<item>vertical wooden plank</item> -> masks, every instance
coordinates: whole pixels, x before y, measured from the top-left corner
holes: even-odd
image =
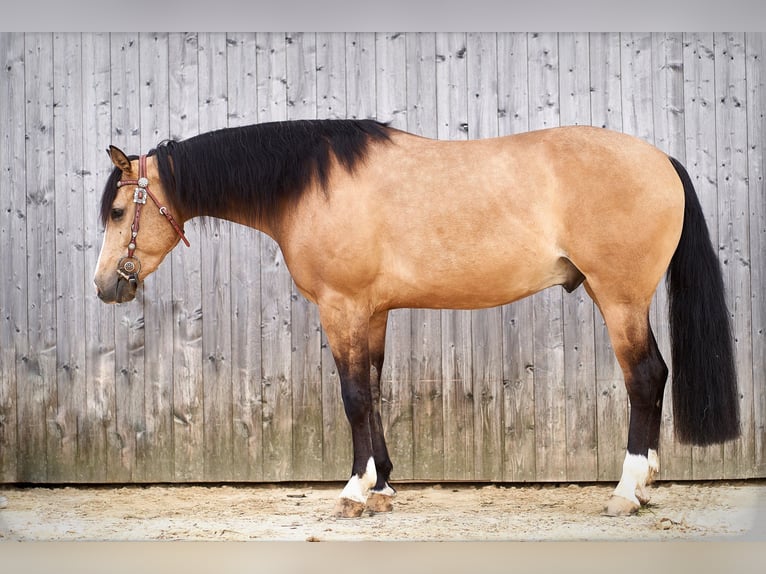
[[[111,164],[104,151],[111,142],[110,69],[110,39],[108,34],[82,34],[83,113],[82,117],[84,214],[85,257],[83,282],[85,299],[85,412],[79,423],[78,436],[80,456],[78,462],[82,479],[88,482],[106,482],[109,456],[108,443],[109,433],[114,424],[115,360],[114,309],[103,304],[95,295],[92,281],[103,238],[98,213],[103,186],[111,170]]]
[[[234,430],[232,447],[234,475],[236,480],[261,480],[264,475],[263,444],[263,396],[261,358],[261,281],[259,257],[262,235],[244,226],[233,225],[230,229],[231,356]],[[257,122],[256,55],[256,38],[254,34],[232,34],[227,37],[228,115],[230,126],[246,125]],[[208,475],[222,471],[208,467],[206,471]],[[231,424],[221,417],[220,425]]]
[[[597,448],[597,394],[595,370],[594,304],[581,285],[576,291],[570,294],[563,293],[564,370],[567,464],[566,469],[567,480],[592,480],[597,474],[598,465]],[[590,47],[588,35],[583,33],[567,34],[559,33],[560,121],[562,125],[591,125],[590,96]]]
[[[143,481],[145,460],[144,375],[144,325],[143,308],[144,290],[139,290],[136,299],[115,309],[115,365],[116,371],[114,407],[115,421],[109,440],[108,478],[114,482]],[[141,153],[140,133],[141,129],[139,88],[139,55],[138,36],[134,34],[112,34],[111,39],[110,75],[112,120],[111,133],[111,142],[131,155]]]
[[[323,119],[337,118],[346,118],[346,44],[345,33],[316,33],[316,75],[317,117]]]
[[[292,382],[292,472],[290,478],[296,480],[321,479],[322,461],[322,402],[321,327],[317,306],[307,301],[297,290],[291,281]],[[317,111],[317,34],[287,34],[286,39],[287,120],[316,119]]]
[[[650,143],[654,143],[653,106],[653,96],[651,66],[652,62],[652,35],[647,33],[629,33],[621,35],[621,50],[620,54],[622,69],[622,109],[623,131],[640,138]]]
[[[238,321],[233,314],[231,285],[233,281],[230,258],[231,223],[218,220],[204,222],[199,241],[204,241],[204,247],[200,246],[202,330],[202,383],[203,403],[202,408],[203,442],[202,451],[204,480],[237,480],[249,478],[249,474],[240,470],[247,467],[249,458],[246,444],[236,459],[233,455],[234,405],[241,404],[234,397],[232,385],[233,354],[232,343],[233,323],[240,325],[247,323],[244,319]],[[227,127],[227,100],[230,93],[233,105],[237,105],[237,93],[227,85],[227,40],[225,34],[200,33],[197,38],[198,78],[198,120],[200,133]],[[250,428],[239,422],[238,429]]]
[[[413,400],[410,359],[412,345],[411,312],[408,308],[389,312],[385,358],[385,362],[381,379],[382,417],[388,449],[394,465],[394,476],[398,479],[413,479],[413,438],[412,418]],[[406,130],[407,120],[406,35],[399,33],[376,33],[375,40],[376,74],[375,78],[377,119],[390,123],[392,127]],[[362,82],[372,82],[373,78],[358,78]]]
[[[174,481],[184,482],[204,480],[204,440],[202,346],[202,321],[201,264],[200,259],[201,239],[197,222],[185,225],[185,232],[191,244],[190,249],[181,244],[171,253],[173,322],[173,421]],[[198,111],[198,56],[197,35],[173,33],[168,36],[168,55],[169,83],[168,90],[170,138],[178,140],[197,135],[199,130]]]
[[[342,403],[338,373],[326,336],[323,332],[321,336],[322,426],[322,467],[321,478],[328,480],[341,480],[348,479],[352,457],[352,440]],[[317,34],[317,115],[321,118],[345,118],[347,114],[347,67],[346,35],[342,33]],[[352,69],[357,74],[374,76],[374,44],[370,53],[363,41],[364,36],[354,35],[348,41],[349,75]],[[349,78],[351,87],[355,87],[354,82]]]
[[[742,435],[739,440],[727,443],[724,448],[724,477],[752,477],[754,457],[753,382],[752,374],[753,356],[750,336],[752,332],[750,258],[748,175],[748,142],[745,39],[743,34],[715,34],[715,70],[717,137],[719,224],[719,256],[721,260],[729,310],[732,315],[735,355],[740,401]]]
[[[346,48],[346,105],[347,117],[351,119],[377,118],[376,101],[376,35],[372,33],[347,33],[345,36]]]
[[[622,97],[622,109],[623,131],[640,138],[650,143],[654,142],[653,105],[652,99],[653,95],[651,67],[652,60],[651,34],[636,33],[621,35]],[[657,322],[653,319],[656,315],[656,306],[652,306],[650,313],[653,323]],[[619,458],[621,463],[624,457],[627,440],[622,446],[622,452]],[[624,390],[624,376],[620,387]]]
[[[71,128],[80,125],[82,117],[81,37],[79,33],[64,33],[54,35],[54,138],[55,154],[54,165],[55,181],[56,265],[55,269],[56,285],[57,373],[57,400],[55,420],[49,422],[48,479],[54,482],[80,482],[84,479],[79,473],[82,465],[78,464],[78,423],[85,415],[85,341],[79,334],[85,331],[84,292],[84,237],[83,224],[82,139],[80,130]]]
[[[172,436],[173,428],[172,410],[173,401],[173,308],[171,299],[172,289],[172,264],[161,265],[144,283],[145,357],[145,377],[144,382],[146,429],[146,472],[144,480],[151,482],[172,480],[174,457]],[[169,83],[168,54],[168,37],[166,33],[142,33],[139,37],[140,63],[141,133],[141,152],[143,153],[169,137],[168,88]]]
[[[441,313],[437,310],[412,309],[411,313],[412,329],[412,362],[411,367],[413,403],[413,477],[418,480],[444,479],[444,446],[441,344]],[[437,137],[436,80],[436,52],[435,35],[431,33],[406,34],[407,70],[407,127],[409,132],[432,138]]]
[[[652,35],[647,33],[623,34],[621,38],[622,88],[622,103],[623,131],[640,138],[650,143],[654,143],[653,90],[652,63]],[[656,302],[652,303],[649,314],[651,323],[655,326],[657,313]],[[661,462],[660,467],[666,466]],[[628,403],[628,413],[630,408]]]
[[[14,482],[21,480],[17,466],[18,444],[17,438],[18,428],[17,407],[26,408],[18,402],[17,362],[28,353],[27,316],[26,227],[27,213],[25,167],[25,114],[17,112],[25,110],[25,62],[24,33],[0,33],[0,96],[4,104],[0,107],[0,268],[5,270],[0,279],[0,482]]]
[[[536,480],[562,480],[566,478],[566,421],[565,417],[566,389],[564,382],[564,347],[562,291],[556,287],[534,295],[534,328],[535,346],[534,350],[535,424],[537,450],[536,465]],[[539,129],[553,127],[559,124],[559,79],[558,40],[556,34],[530,34],[528,42],[530,111],[530,129]]]
[[[599,313],[594,317],[595,327],[596,382],[597,390],[598,468],[598,480],[614,481],[619,479],[625,454],[628,422],[627,396],[621,371],[615,357],[603,318]],[[619,34],[590,34],[591,116],[593,125],[621,131],[623,126],[621,92],[621,43]]]
[[[685,164],[684,115],[683,47],[681,34],[652,34],[652,73],[655,145]],[[671,424],[661,425],[660,450],[660,478],[688,479],[692,477],[692,463],[691,448],[674,440],[674,432]],[[666,362],[672,370],[669,334],[668,309],[668,299],[665,281],[660,281],[653,303],[655,312],[652,316],[652,325],[660,351]],[[672,400],[669,387],[665,396],[668,397],[668,405],[663,405],[663,410],[672,413]],[[666,388],[673,384],[670,380]]]
[[[533,298],[529,297],[503,307],[502,313],[503,327],[504,395],[504,481],[535,481],[536,452],[535,433],[534,349]],[[509,135],[529,131],[528,50],[526,33],[499,33],[497,37],[498,49],[498,87],[499,135]]]
[[[503,422],[502,409],[503,405],[502,312],[499,308],[472,311],[472,361],[473,369],[475,478],[482,480],[501,480],[503,475]],[[497,136],[498,131],[497,68],[497,46],[495,33],[468,33],[467,40],[468,133],[471,140]]]
[[[746,38],[746,75],[747,91],[749,191],[750,213],[750,245],[752,300],[752,372],[754,392],[753,401],[754,439],[754,457],[753,476],[766,477],[766,387],[763,383],[766,378],[766,276],[766,194],[764,190],[764,177],[766,173],[766,153],[764,153],[766,133],[766,33],[747,33]]]
[[[291,333],[291,279],[278,245],[270,238],[263,236],[260,243],[261,279],[261,322],[263,422],[263,450],[264,478],[268,480],[287,480],[292,474],[292,444]],[[257,62],[258,122],[285,120],[287,99],[286,86],[286,42],[284,33],[257,34],[256,58]]]
[[[47,455],[56,447],[49,448],[49,421],[56,421],[56,356],[57,334],[56,328],[55,237],[53,106],[54,100],[53,37],[49,34],[27,34],[25,38],[25,86],[32,87],[26,97],[26,168],[27,278],[28,340],[17,369],[18,427],[18,478],[21,482],[44,483],[48,480]]]
[[[715,70],[713,33],[684,35],[684,119],[686,139],[685,154],[687,170],[693,182],[705,216],[712,243],[718,246],[718,215],[716,150],[715,87],[714,80]],[[718,445],[707,447],[692,447],[692,478],[723,477],[723,447]],[[670,441],[675,439],[667,433],[672,429],[672,399],[668,389],[665,394],[662,425],[661,452],[671,446]],[[671,357],[664,354],[667,364],[671,367]]]
[[[471,311],[442,310],[441,315],[441,349],[444,404],[443,408],[444,426],[444,478],[448,480],[472,480],[475,475],[474,447],[473,388],[471,342]],[[436,33],[436,82],[437,136],[443,140],[464,140],[468,138],[468,94],[465,87],[467,83],[466,33]]]

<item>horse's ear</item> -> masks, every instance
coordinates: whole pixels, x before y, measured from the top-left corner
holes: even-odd
[[[112,145],[110,145],[107,152],[115,166],[124,172],[129,172],[131,169],[131,165],[130,161],[125,153],[118,148]]]

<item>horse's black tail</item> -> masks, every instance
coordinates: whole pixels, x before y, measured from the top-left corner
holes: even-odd
[[[730,320],[725,300],[723,280],[717,256],[712,246],[704,216],[690,177],[681,163],[670,158],[683,184],[685,196],[684,220],[680,240],[670,264],[667,275],[672,356],[672,383],[673,413],[676,436],[680,442],[704,445],[723,442],[738,437],[740,432],[739,405]]]

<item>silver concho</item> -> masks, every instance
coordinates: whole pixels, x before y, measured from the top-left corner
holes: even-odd
[[[136,275],[140,272],[141,266],[139,260],[131,257],[124,257],[119,261],[118,266],[118,273],[124,277],[128,278],[128,276],[132,275]]]
[[[134,203],[145,204],[146,202],[146,190],[142,187],[136,187],[134,190],[134,195],[133,199]]]

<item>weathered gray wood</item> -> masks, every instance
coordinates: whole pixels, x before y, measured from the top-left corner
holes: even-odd
[[[653,87],[654,145],[685,164],[684,120],[683,116],[684,102],[683,49],[681,34],[652,34],[652,52],[651,79]],[[660,478],[688,479],[692,477],[691,448],[676,441],[672,424],[661,425],[660,447]],[[668,316],[668,299],[665,281],[661,281],[653,301],[652,326],[662,355],[670,369],[672,364],[671,357]],[[666,389],[667,404],[663,404],[664,410],[672,413],[672,400],[670,392],[672,381],[669,380]]]
[[[427,137],[462,139],[512,133],[558,124],[589,123],[636,134],[683,160],[695,182],[714,243],[719,247],[734,324],[743,417],[743,438],[724,447],[690,448],[674,442],[669,387],[666,393],[660,454],[662,479],[763,477],[766,458],[763,283],[764,251],[763,143],[764,139],[764,34],[382,34],[360,33],[284,34],[77,34],[0,34],[0,267],[7,270],[0,281],[0,481],[59,482],[233,481],[346,479],[351,459],[351,443],[334,362],[319,326],[316,308],[298,296],[275,243],[257,231],[216,221],[186,224],[193,248],[178,247],[131,303],[106,308],[94,295],[91,282],[103,232],[95,216],[103,185],[111,169],[103,148],[112,143],[131,153],[145,152],[162,139],[272,119],[324,117],[375,117]],[[391,313],[383,387],[383,412],[397,480],[615,480],[620,474],[627,439],[628,399],[602,318],[581,288],[571,295],[557,289],[489,311],[398,311]],[[650,313],[660,347],[669,363],[666,294],[661,285]]]
[[[718,246],[717,186],[715,96],[715,71],[713,34],[694,34],[684,36],[684,118],[686,139],[685,154],[687,168],[700,201],[713,245]],[[716,445],[708,447],[692,447],[692,478],[706,476],[719,478],[723,476],[723,446]],[[662,424],[663,432],[661,450],[666,451],[671,438],[668,431],[672,429],[672,401],[669,390],[666,390]],[[671,365],[670,357],[666,357],[666,361]]]
[[[408,308],[389,312],[384,368],[381,378],[381,391],[382,403],[381,414],[390,456],[394,462],[394,477],[400,479],[414,478],[413,459],[413,397],[410,360],[412,343],[411,312]],[[375,38],[375,55],[376,115],[379,120],[389,122],[393,128],[407,129],[406,35],[398,33],[376,33]]]
[[[503,409],[502,312],[500,308],[472,311],[471,327],[472,347],[474,422],[474,450],[476,478],[499,480],[503,477],[503,458],[497,454],[503,452]],[[466,55],[467,59],[468,121],[468,134],[470,139],[493,137],[498,135],[497,64],[497,46],[495,34],[485,33],[469,33],[467,37]]]
[[[115,409],[114,385],[115,375],[114,310],[105,307],[96,296],[91,282],[103,237],[101,227],[96,217],[104,182],[111,170],[109,161],[105,161],[104,151],[110,140],[111,115],[110,96],[110,38],[108,34],[82,34],[83,89],[83,107],[82,160],[84,219],[84,286],[85,308],[85,409],[79,422],[78,437],[80,456],[78,463],[83,480],[90,482],[103,482],[107,480],[109,432],[114,423]]]
[[[471,345],[471,311],[441,311],[441,348],[443,387],[444,431],[444,478],[452,480],[474,479],[474,451],[473,387]],[[462,140],[468,138],[468,93],[464,87],[467,81],[466,52],[466,33],[437,33],[435,38],[436,50],[436,93],[437,137],[444,140]]]
[[[136,301],[114,308],[115,334],[115,424],[109,436],[108,480],[115,482],[144,481],[145,435],[144,408],[144,344],[143,291],[139,291]],[[134,34],[111,34],[110,72],[112,121],[110,142],[129,153],[137,153],[141,150],[140,131],[139,65],[138,36]]]
[[[536,454],[536,477],[546,480],[562,480],[566,478],[566,422],[565,418],[566,390],[564,383],[564,346],[562,292],[558,287],[534,295],[534,373]],[[530,34],[528,42],[530,109],[530,129],[540,129],[553,127],[559,124],[559,70],[557,36],[553,34]]]
[[[750,266],[752,293],[752,325],[751,334],[753,363],[752,368],[753,385],[754,455],[753,476],[763,477],[766,472],[766,246],[766,193],[764,193],[766,173],[766,156],[763,139],[766,132],[766,71],[763,66],[766,61],[766,34],[748,33],[746,37],[746,68],[748,135],[748,176],[750,219]]]
[[[753,359],[750,335],[752,323],[751,313],[750,254],[748,178],[748,128],[746,99],[747,95],[745,44],[744,34],[715,34],[716,99],[718,188],[719,256],[721,260],[728,303],[733,322],[735,357],[739,386],[742,435],[738,441],[727,443],[724,448],[724,476],[728,478],[736,476],[752,477],[754,456],[753,383]]]
[[[57,336],[56,351],[57,374],[54,414],[49,420],[48,479],[54,482],[80,481],[86,478],[80,474],[84,467],[78,459],[78,425],[85,413],[85,339],[74,334],[85,332],[84,293],[84,242],[83,223],[82,140],[81,133],[68,127],[81,121],[82,110],[81,37],[76,33],[55,34],[53,47],[54,63],[54,170],[55,244],[56,266],[48,272],[55,273],[56,297],[55,311]]]
[[[203,427],[202,457],[203,461],[203,480],[240,479],[241,466],[234,461],[247,461],[247,456],[233,457],[233,427],[236,423],[233,411],[235,403],[232,388],[232,335],[235,320],[232,314],[230,247],[230,226],[228,222],[217,221],[204,224],[206,228],[199,236],[200,241],[202,349],[202,400],[201,423]],[[204,132],[227,127],[227,99],[231,89],[227,84],[227,39],[225,34],[200,33],[197,37],[198,81],[198,101],[196,105],[199,131]]]
[[[291,333],[291,279],[278,244],[264,235],[260,242],[261,296],[261,321],[263,424],[263,466],[264,478],[274,480],[284,480],[292,476],[292,442]],[[286,120],[287,116],[286,67],[286,41],[284,33],[257,34],[256,58],[259,122]]]
[[[337,119],[346,117],[346,67],[345,33],[316,33],[316,75],[317,117],[323,119]]]
[[[172,252],[173,326],[173,396],[172,400],[174,465],[173,480],[179,482],[204,480],[204,396],[202,331],[203,327],[202,291],[200,251],[202,240],[197,224],[187,224],[184,231],[192,247],[180,247]],[[197,35],[175,33],[168,36],[169,72],[168,98],[169,104],[169,131],[172,139],[183,139],[197,134],[199,130],[198,107],[199,80]]]
[[[172,299],[166,295],[172,292],[172,278],[173,272],[172,257],[168,264],[160,266],[150,279],[144,282],[144,328],[145,345],[144,349],[145,371],[144,377],[146,437],[145,479],[149,481],[159,481],[173,476],[173,360],[173,318]],[[139,75],[141,106],[141,154],[169,137],[169,122],[168,99],[169,72],[168,37],[167,33],[141,33],[139,37],[140,67]]]
[[[361,75],[374,75],[374,37],[370,49],[365,47],[365,36],[337,33],[317,35],[317,117],[323,118],[345,117],[369,104],[353,100],[347,110],[347,100],[356,88],[351,78],[352,72]],[[342,403],[339,376],[326,336],[322,332],[320,341],[322,420],[322,453],[321,478],[328,480],[342,480],[349,478],[352,456],[350,425],[347,423]],[[350,81],[347,95],[347,77]],[[350,61],[347,65],[347,56]]]
[[[651,34],[632,33],[621,35],[620,65],[621,69],[621,99],[622,131],[643,139],[651,143],[654,139],[652,99],[651,48]],[[622,371],[618,368],[615,373],[617,375],[612,381],[614,401],[610,407],[621,413],[620,403],[624,403],[630,413]],[[615,477],[620,476],[627,440],[627,422],[626,420],[623,435],[616,440],[613,467],[616,471]],[[609,354],[613,355],[611,348]]]
[[[533,313],[534,302],[530,297],[503,307],[504,413],[504,481],[530,481],[536,478],[534,363]],[[498,135],[509,135],[529,131],[528,41],[525,33],[498,33]]]
[[[55,266],[56,252],[53,115],[54,99],[53,36],[49,34],[26,34],[25,39],[25,86],[38,86],[26,95],[26,165],[34,167],[26,169],[26,215],[27,235],[26,287],[28,316],[28,347],[22,350],[17,368],[17,389],[18,443],[21,447],[17,457],[19,482],[46,482],[48,478],[48,455],[58,449],[58,442],[48,437],[54,431],[56,407],[56,358],[58,335],[56,328],[56,285]]]
[[[423,479],[441,479],[444,475],[443,385],[441,351],[441,311],[416,309],[411,311],[412,331],[412,362],[411,366],[413,423],[413,476]],[[407,65],[407,130],[413,133],[432,138],[437,138],[436,75],[436,43],[435,34],[423,33],[406,35]]]
[[[291,289],[292,381],[288,381],[292,389],[292,467],[291,478],[300,480],[313,478],[319,475],[322,467],[322,395],[321,326],[317,306],[307,301],[292,284]],[[317,118],[317,34],[295,33],[287,35],[286,56],[287,106],[287,120]]]
[[[236,480],[261,480],[264,475],[263,446],[264,425],[263,420],[263,399],[261,352],[261,278],[259,257],[261,238],[260,234],[242,226],[232,225],[230,229],[231,357],[233,405],[233,423],[232,466]],[[228,112],[229,126],[247,125],[258,122],[258,112],[256,65],[256,34],[229,34],[226,41]],[[227,474],[225,468],[215,469],[209,468],[208,473]],[[224,412],[220,412],[220,425],[228,424]]]
[[[627,443],[627,427],[628,423],[627,396],[621,371],[615,358],[607,330],[601,313],[595,315],[595,344],[596,366],[598,449],[598,480],[617,480],[620,476]],[[623,127],[622,114],[621,87],[622,70],[621,63],[621,39],[619,34],[590,34],[591,68],[591,116],[593,125],[620,131]]]
[[[0,33],[0,97],[3,103],[0,107],[0,268],[5,270],[0,279],[0,482],[13,482],[20,473],[17,465],[19,422],[17,415],[17,400],[19,387],[17,383],[17,365],[28,350],[27,325],[26,221],[27,215],[25,165],[26,158],[25,141],[26,128],[24,115],[15,111],[25,109],[25,38],[23,34]]]
[[[598,459],[596,396],[594,320],[594,304],[581,285],[573,294],[563,293],[564,372],[566,423],[567,480],[586,480],[590,477],[597,475]],[[591,125],[590,97],[590,45],[588,35],[583,33],[571,34],[559,34],[560,120],[561,125]]]

